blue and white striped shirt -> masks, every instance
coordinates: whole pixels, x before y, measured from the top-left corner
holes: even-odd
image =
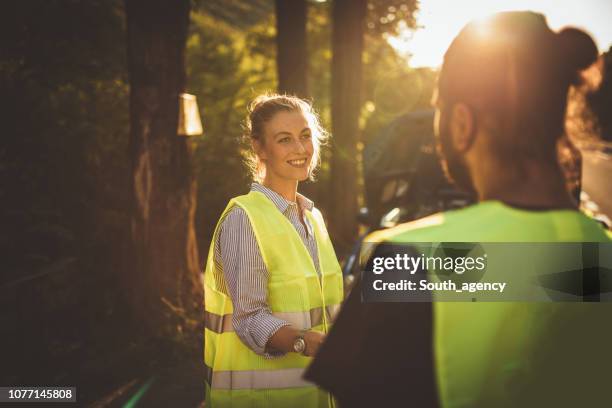
[[[266,345],[271,337],[282,327],[290,324],[272,315],[267,299],[267,285],[269,273],[265,265],[249,220],[244,210],[236,206],[228,212],[221,222],[215,245],[214,261],[216,268],[222,272],[227,287],[225,290],[232,300],[234,310],[232,320],[234,329],[241,340],[256,353],[269,358],[284,355],[282,351],[266,350]],[[318,274],[321,274],[318,258],[317,246],[312,227],[307,217],[300,218],[300,214],[313,209],[313,202],[302,195],[298,193],[296,203],[287,200],[279,194],[261,184],[253,183],[250,190],[260,192],[270,199],[295,228],[312,258]]]

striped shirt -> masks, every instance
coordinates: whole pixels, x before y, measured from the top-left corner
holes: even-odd
[[[291,324],[286,321],[273,316],[267,301],[267,286],[269,274],[264,262],[247,215],[242,208],[234,206],[221,221],[215,245],[214,261],[217,269],[222,271],[226,286],[225,290],[232,300],[233,308],[233,315],[232,319],[234,330],[242,341],[257,354],[270,358],[284,355],[286,353],[266,349],[266,345],[271,337],[282,327]],[[260,192],[270,199],[295,228],[312,258],[318,274],[321,274],[318,258],[317,246],[312,227],[307,217],[300,218],[300,212],[311,211],[314,203],[302,195],[297,193],[297,203],[291,202],[272,190],[258,183],[253,183],[250,190]]]

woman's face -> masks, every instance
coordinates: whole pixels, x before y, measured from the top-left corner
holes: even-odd
[[[312,135],[307,119],[301,111],[282,111],[275,114],[264,126],[264,133],[265,143],[256,142],[255,150],[266,167],[266,179],[273,178],[294,181],[302,181],[308,178],[314,150]]]

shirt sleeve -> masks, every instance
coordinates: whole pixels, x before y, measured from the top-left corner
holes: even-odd
[[[267,358],[282,357],[286,353],[275,350],[266,350],[266,345],[271,337],[282,327],[291,324],[286,321],[273,316],[267,301],[267,291],[268,273],[247,215],[241,208],[237,207],[230,211],[220,226],[219,237],[219,254],[221,259],[223,274],[234,309],[232,320],[234,329],[242,342],[256,353]]]
[[[363,303],[361,299],[363,281],[359,279],[342,308],[334,325],[305,374],[305,378],[331,392],[337,399],[341,407],[395,406],[399,400],[410,401],[412,405],[422,407],[437,407],[438,403],[433,367],[432,302],[412,303]],[[372,256],[387,256],[386,249],[377,248]]]

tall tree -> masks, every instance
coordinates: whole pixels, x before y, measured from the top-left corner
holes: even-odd
[[[130,94],[130,152],[132,163],[132,251],[130,255],[133,261],[127,282],[135,317],[154,334],[166,335],[176,330],[180,320],[174,318],[199,306],[201,293],[198,283],[199,264],[194,225],[196,202],[196,183],[193,160],[193,147],[188,139],[177,135],[179,107],[179,95],[185,89],[185,51],[190,9],[190,0],[126,0]]]
[[[341,250],[346,249],[356,237],[357,227],[355,218],[357,210],[358,179],[357,162],[357,142],[359,138],[359,119],[361,103],[362,58],[367,0],[334,0],[332,7],[332,105],[331,109],[332,119],[333,148],[331,162],[331,195],[335,198],[329,210],[329,218],[332,236]]]
[[[276,30],[278,92],[294,95],[304,98],[310,98],[308,80],[307,20],[308,8],[306,0],[275,0]],[[317,201],[319,192],[318,185],[308,182],[302,182],[299,187],[300,192]]]
[[[307,78],[308,66],[306,33],[307,11],[306,0],[275,0],[277,36],[276,34],[277,51],[278,91],[303,97],[309,97]]]

